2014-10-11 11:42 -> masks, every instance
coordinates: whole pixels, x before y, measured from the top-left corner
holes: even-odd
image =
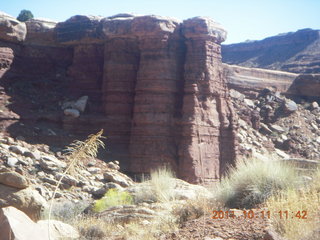
[[[245,219],[255,219],[262,218],[262,219],[266,218],[270,219],[272,215],[272,214],[280,219],[288,219],[292,218],[301,219],[307,219],[307,211],[305,210],[297,211],[279,210],[281,211],[271,213],[271,211],[266,211],[262,210],[262,211],[244,210],[237,210],[236,214],[235,211],[231,210],[224,211],[220,210],[215,210],[213,211],[212,212],[212,219],[226,219],[230,218]]]

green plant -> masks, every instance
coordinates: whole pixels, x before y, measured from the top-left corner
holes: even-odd
[[[247,160],[238,160],[235,166],[230,168],[226,177],[222,179],[221,183],[218,187],[216,197],[218,201],[227,207],[234,208],[252,208],[266,201],[271,196],[280,190],[284,190],[297,184],[297,175],[294,169],[289,165],[284,164],[280,162],[269,160],[271,161],[263,161],[256,159],[249,159]]]
[[[118,191],[117,189],[109,189],[106,193],[104,197],[96,201],[93,208],[93,211],[98,212],[100,212],[110,207],[114,206],[125,205],[129,205],[133,203],[133,199],[129,192],[122,191]]]
[[[31,11],[29,10],[21,10],[21,11],[18,16],[17,19],[18,20],[22,22],[24,22],[30,19],[33,19],[34,17]]]

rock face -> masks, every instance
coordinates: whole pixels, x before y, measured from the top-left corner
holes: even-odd
[[[25,120],[54,122],[57,128],[62,125],[64,130],[76,134],[86,134],[104,128],[108,138],[108,146],[110,150],[108,156],[110,160],[118,159],[124,170],[134,173],[147,173],[152,169],[168,163],[180,177],[191,182],[202,182],[215,181],[224,173],[226,165],[234,161],[236,153],[236,143],[235,136],[236,124],[221,63],[221,42],[226,38],[226,33],[221,26],[210,19],[197,17],[181,22],[174,19],[152,16],[136,16],[124,14],[106,18],[87,16],[75,16],[62,23],[55,23],[39,20],[26,21],[26,39],[19,44],[13,40],[8,43],[6,37],[0,37],[0,70],[9,87],[27,84],[13,77],[23,74],[25,78],[30,77],[30,86],[24,87],[22,92],[28,90],[27,95],[34,96],[33,91],[41,92],[46,95],[41,86],[45,85],[52,97],[28,100],[21,95],[21,104],[34,106],[17,111]],[[86,96],[86,106],[76,118],[69,117],[58,111],[58,103],[66,100],[65,92],[75,98]],[[52,113],[40,116],[26,109],[41,109]],[[51,134],[52,141],[61,142],[58,134]],[[21,93],[21,87],[16,90]]]
[[[320,74],[300,74],[257,68],[251,68],[234,65],[223,64],[224,72],[229,88],[234,89],[238,91],[247,95],[253,95],[257,94],[262,90],[266,88],[271,88],[275,91],[280,92],[288,96],[314,98],[319,98],[320,86]]]
[[[260,41],[253,41],[222,46],[222,54],[224,63],[239,65],[247,67],[263,68],[286,71],[296,73],[318,73],[320,70],[320,30],[303,29],[296,32],[278,35],[276,36],[270,37]]]
[[[319,97],[320,95],[320,74],[301,74],[294,80],[292,84],[288,90],[288,93],[302,96],[315,97]]]
[[[283,93],[287,92],[290,87],[298,76],[298,74],[279,71],[269,70],[264,69],[243,67],[241,66],[223,64],[224,67],[224,71],[229,87],[238,91],[248,94],[251,92],[259,92],[267,87],[271,87],[275,90]]]

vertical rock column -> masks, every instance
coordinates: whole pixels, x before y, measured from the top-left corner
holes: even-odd
[[[225,164],[222,162],[232,162],[234,159],[235,148],[231,143],[233,141],[234,129],[233,115],[230,105],[230,101],[227,97],[227,88],[222,75],[220,44],[225,38],[226,34],[222,28],[210,19],[202,18],[193,18],[183,22],[183,33],[186,39],[187,50],[185,64],[185,81],[181,128],[181,138],[179,146],[179,177],[190,182],[211,182],[219,179],[221,175],[221,169]]]
[[[123,20],[111,19],[103,20],[104,32],[107,37],[107,41],[105,45],[105,57],[104,70],[103,85],[102,89],[103,93],[103,103],[104,111],[107,117],[106,130],[110,146],[107,147],[110,149],[111,159],[115,159],[120,161],[123,169],[127,170],[128,164],[131,124],[133,111],[136,81],[139,64],[139,51],[137,38],[131,34],[131,30],[132,18],[121,19]]]
[[[137,77],[135,101],[131,134],[130,149],[130,171],[137,173],[147,173],[152,169],[168,164],[175,170],[177,169],[177,159],[176,148],[174,142],[174,115],[176,102],[177,84],[179,80],[179,76],[177,64],[177,42],[179,37],[178,30],[178,23],[173,20],[151,16],[139,17],[134,19],[132,28],[135,34],[139,37],[140,59],[140,64]]]

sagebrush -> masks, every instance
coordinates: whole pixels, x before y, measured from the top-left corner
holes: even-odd
[[[241,159],[236,162],[235,166],[230,168],[226,177],[223,178],[219,187],[217,190],[216,197],[218,201],[227,207],[232,208],[252,208],[266,201],[270,197],[277,192],[295,186],[298,182],[298,177],[294,168],[289,165],[280,162],[269,160],[271,161],[264,161],[257,159],[246,159],[248,160]]]

